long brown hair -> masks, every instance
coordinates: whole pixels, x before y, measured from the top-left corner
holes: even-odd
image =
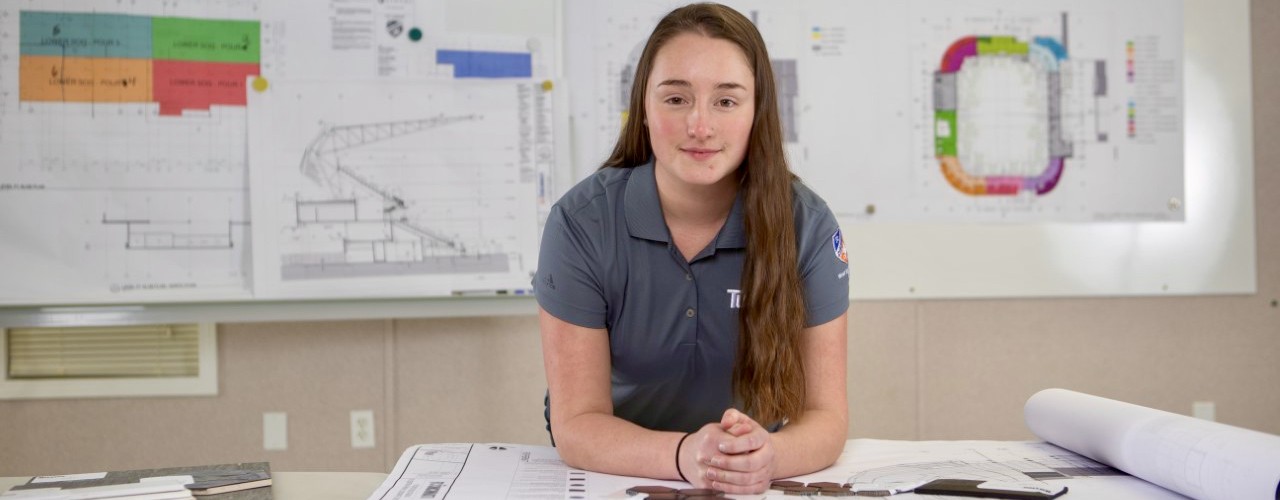
[[[755,26],[741,14],[720,4],[700,3],[676,9],[663,18],[650,36],[637,65],[626,121],[613,152],[602,167],[629,168],[647,163],[652,156],[648,130],[645,125],[645,94],[655,55],[672,37],[689,32],[733,42],[743,50],[755,76],[755,116],[745,158],[737,173],[741,183],[747,244],[742,280],[743,300],[739,315],[739,340],[733,376],[734,393],[743,403],[745,412],[765,426],[803,414],[805,395],[805,378],[801,352],[801,335],[806,314],[797,266],[797,249],[792,202],[792,175],[785,160],[774,78],[764,41]]]

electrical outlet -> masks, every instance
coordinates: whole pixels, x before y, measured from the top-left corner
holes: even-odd
[[[264,450],[279,451],[287,449],[287,414],[284,412],[265,412],[263,415],[263,442]]]
[[[375,430],[373,414],[373,410],[353,410],[350,412],[351,432],[351,444],[353,448],[360,449],[375,448]]]
[[[1193,402],[1192,415],[1195,418],[1211,421],[1216,421],[1216,409],[1214,401],[1197,401]]]

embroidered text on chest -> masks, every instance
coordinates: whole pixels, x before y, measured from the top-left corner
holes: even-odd
[[[742,295],[740,290],[736,289],[726,289],[729,296],[729,309],[739,309],[741,305],[741,299]]]

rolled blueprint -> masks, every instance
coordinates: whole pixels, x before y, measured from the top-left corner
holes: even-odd
[[[1204,500],[1280,500],[1280,436],[1240,428],[1063,389],[1046,389],[1032,396],[1025,405],[1024,416],[1029,429],[1043,440],[1106,464],[1149,482],[1193,498]]]

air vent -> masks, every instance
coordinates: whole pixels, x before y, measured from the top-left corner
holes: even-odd
[[[214,325],[189,323],[155,325],[12,328],[4,331],[3,344],[4,380],[0,382],[0,398],[16,399],[37,398],[190,395],[216,394],[216,342]]]

